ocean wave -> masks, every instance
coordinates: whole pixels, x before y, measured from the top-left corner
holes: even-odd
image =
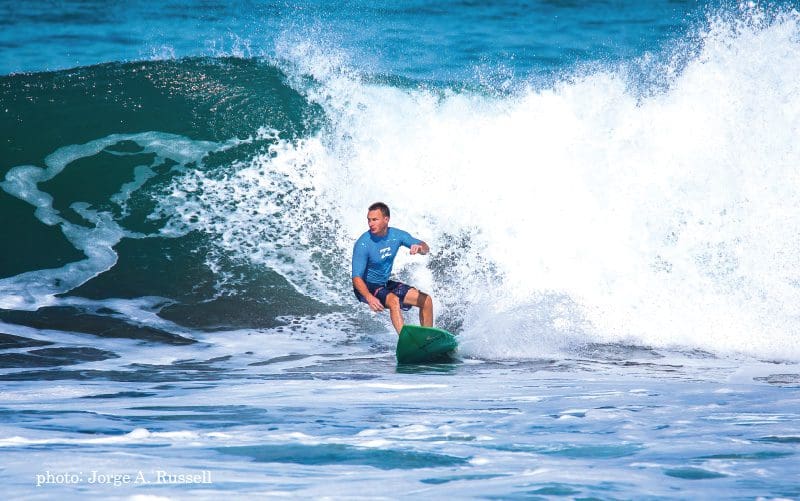
[[[4,119],[16,124],[3,189],[31,206],[32,217],[5,228],[8,233],[23,225],[55,227],[81,254],[106,249],[108,262],[80,276],[64,264],[57,281],[39,266],[21,274],[17,265],[4,281],[31,295],[28,308],[58,303],[57,296],[68,292],[95,297],[162,296],[178,303],[162,311],[170,320],[204,330],[274,324],[271,318],[336,311],[361,312],[349,291],[349,253],[353,241],[365,228],[363,217],[369,203],[381,199],[394,208],[392,223],[430,242],[433,254],[425,260],[399,255],[395,268],[400,277],[435,295],[439,324],[461,333],[463,356],[536,358],[600,342],[794,360],[800,358],[797,317],[788,306],[800,298],[800,270],[794,244],[800,222],[790,209],[797,202],[798,120],[798,14],[793,10],[761,15],[756,11],[713,17],[678,50],[644,56],[650,60],[578,71],[546,86],[523,79],[496,91],[377,77],[348,66],[346,55],[324,46],[288,40],[271,59],[204,58],[106,65],[65,72],[3,77],[3,88],[11,107]],[[106,194],[75,196],[83,168],[95,176],[128,156],[142,160],[124,166]],[[173,251],[195,284],[173,289],[166,273],[143,281],[130,278],[146,269],[167,270]],[[124,255],[125,274],[111,253],[132,252],[139,237],[158,242],[137,259]],[[103,220],[117,229],[105,245],[96,245]],[[56,134],[39,133],[40,116],[47,116]],[[52,168],[53,158],[74,151],[59,170]],[[81,247],[69,232],[88,232]],[[247,321],[253,306],[269,312]],[[82,126],[73,127],[81,109]]]

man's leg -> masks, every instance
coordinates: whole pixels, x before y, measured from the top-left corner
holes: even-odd
[[[404,299],[404,304],[416,306],[420,309],[419,313],[420,325],[428,327],[433,327],[433,303],[431,297],[415,288],[411,288],[406,295]]]
[[[391,320],[398,334],[398,336],[404,324],[399,297],[392,293],[386,294],[386,300],[385,304],[389,311]]]

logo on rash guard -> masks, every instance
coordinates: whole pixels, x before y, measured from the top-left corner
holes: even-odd
[[[381,258],[382,259],[386,259],[386,258],[391,256],[391,247],[386,247],[379,250],[379,251]]]

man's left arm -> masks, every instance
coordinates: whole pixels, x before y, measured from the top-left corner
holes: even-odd
[[[400,230],[400,240],[401,244],[409,248],[411,255],[418,254],[424,255],[428,253],[430,249],[427,243],[421,240],[414,237],[407,232]]]

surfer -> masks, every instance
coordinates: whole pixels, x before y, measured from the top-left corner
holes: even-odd
[[[373,311],[378,312],[388,308],[393,325],[399,334],[403,326],[403,318],[401,310],[408,310],[413,306],[419,307],[420,324],[430,328],[433,324],[433,303],[431,297],[415,288],[401,282],[389,279],[395,258],[401,246],[408,247],[411,255],[419,254],[424,255],[429,252],[429,246],[424,242],[397,228],[389,227],[390,213],[389,207],[380,201],[369,206],[367,216],[369,229],[355,242],[352,260],[352,280],[355,295],[359,300],[368,304]]]

